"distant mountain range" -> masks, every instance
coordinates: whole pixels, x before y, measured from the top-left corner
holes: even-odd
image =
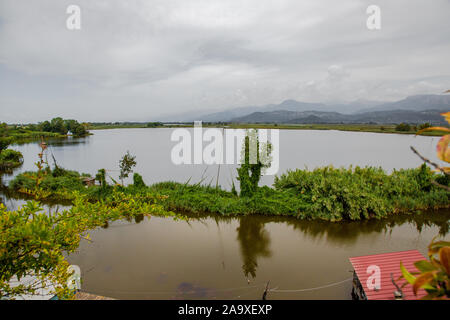
[[[359,100],[344,104],[309,103],[292,100],[286,100],[279,104],[272,104],[261,106],[251,106],[236,108],[219,112],[201,115],[183,119],[187,121],[201,120],[205,122],[226,122],[249,123],[261,122],[268,123],[378,123],[384,124],[405,122],[410,123],[416,123],[429,122],[435,124],[445,123],[440,113],[450,110],[450,95],[415,95],[396,102],[384,102],[364,100]]]
[[[434,124],[445,124],[443,117],[439,114],[443,111],[432,110],[424,111],[393,110],[391,111],[377,111],[354,114],[343,114],[335,112],[306,111],[298,112],[280,110],[271,112],[256,112],[246,116],[232,119],[230,122],[241,123],[281,123],[304,124],[339,123],[363,123],[386,124],[397,124],[402,122],[409,123],[421,123],[428,122]]]

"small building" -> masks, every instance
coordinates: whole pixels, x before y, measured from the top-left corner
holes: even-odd
[[[400,261],[409,272],[418,272],[417,268],[413,264],[420,260],[425,260],[424,256],[417,250],[410,250],[388,253],[362,256],[349,258],[354,270],[353,275],[353,280],[352,297],[356,300],[393,300],[397,299],[406,300],[417,300],[426,295],[425,290],[419,289],[417,296],[413,294],[412,285],[408,285],[402,288],[401,287],[407,281],[403,279],[398,280],[401,275]],[[393,278],[399,289],[394,285]]]
[[[95,184],[95,178],[89,177],[83,177],[82,179],[83,183],[87,186],[94,186]]]

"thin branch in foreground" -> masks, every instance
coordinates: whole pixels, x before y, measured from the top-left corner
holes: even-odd
[[[425,162],[431,165],[435,168],[442,172],[442,173],[446,175],[450,175],[450,173],[447,172],[441,167],[437,164],[433,162],[427,158],[426,158],[419,153],[413,146],[410,146],[411,150]]]

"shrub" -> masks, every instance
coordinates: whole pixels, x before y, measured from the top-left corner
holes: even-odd
[[[422,130],[428,128],[432,127],[431,126],[431,124],[427,122],[427,123],[420,124],[418,127],[418,130]]]
[[[137,173],[134,173],[133,178],[133,185],[137,188],[142,188],[146,187],[146,186],[141,175]]]
[[[396,131],[402,131],[404,132],[411,131],[411,126],[409,124],[405,123],[402,123],[398,124],[395,128]]]
[[[0,169],[5,169],[17,167],[23,164],[23,157],[21,153],[17,151],[9,149],[7,149],[0,152]]]
[[[276,177],[274,185],[277,190],[290,190],[309,204],[308,216],[316,216],[333,220],[339,220],[343,219],[354,220],[384,217],[390,213],[407,209],[413,209],[421,205],[437,202],[443,204],[448,203],[448,195],[432,186],[431,181],[433,174],[426,164],[417,169],[406,169],[395,171],[390,175],[386,174],[381,168],[362,168],[358,167],[346,169],[342,168],[338,169],[331,167],[320,168],[310,172],[302,170],[290,171],[280,177]],[[430,191],[437,193],[443,198],[430,200],[434,195]]]

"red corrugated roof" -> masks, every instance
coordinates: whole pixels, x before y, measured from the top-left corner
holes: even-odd
[[[408,251],[403,251],[355,257],[349,258],[350,261],[360,281],[368,300],[395,300],[394,293],[397,289],[392,283],[390,274],[393,273],[394,279],[399,286],[405,283],[405,280],[396,280],[401,276],[400,265],[400,260],[409,272],[418,272],[413,263],[420,260],[425,260],[424,256],[417,250],[410,250]],[[378,266],[380,269],[380,286],[379,290],[371,289],[368,288],[367,283],[368,278],[372,275],[372,272],[368,272],[368,267],[372,265]],[[425,291],[420,289],[417,296],[414,295],[411,285],[408,285],[403,288],[404,300],[416,300],[426,295]]]

